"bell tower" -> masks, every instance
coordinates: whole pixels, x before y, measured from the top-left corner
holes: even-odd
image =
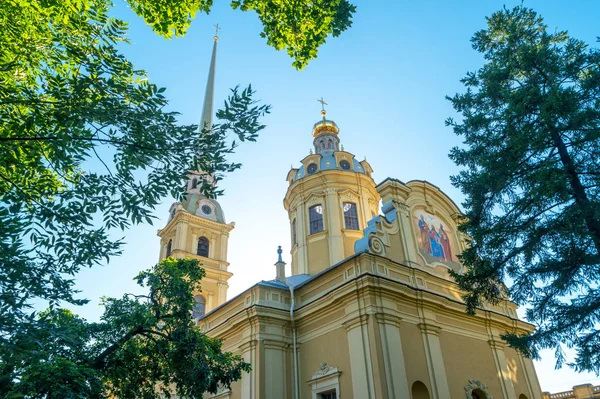
[[[312,131],[314,150],[301,161],[301,166],[290,170],[287,176],[289,186],[284,199],[284,207],[288,212],[291,230],[292,274],[315,274],[333,265],[354,254],[354,242],[363,237],[363,230],[371,218],[378,214],[380,197],[375,188],[376,184],[371,176],[373,170],[366,160],[358,161],[352,153],[340,149],[339,128],[335,122],[326,118],[325,102],[320,98],[322,119],[314,124]]]
[[[194,318],[199,318],[225,302],[227,298],[228,279],[233,275],[228,271],[227,248],[229,234],[235,226],[234,222],[227,223],[222,209],[218,201],[208,198],[201,193],[201,187],[205,184],[214,184],[214,176],[201,171],[190,171],[186,184],[186,198],[180,203],[174,203],[169,210],[169,220],[166,226],[157,232],[161,240],[160,260],[169,257],[198,259],[206,271],[206,275],[201,282],[201,292],[195,293]],[[214,85],[218,36],[218,24],[217,33],[214,37],[214,41],[205,95],[201,121],[199,130],[212,128]]]

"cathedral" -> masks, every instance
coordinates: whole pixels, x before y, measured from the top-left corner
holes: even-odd
[[[161,240],[160,259],[167,257],[198,259],[206,271],[201,292],[196,293],[193,317],[201,331],[223,340],[223,349],[240,355],[252,366],[252,371],[228,388],[205,398],[234,399],[393,399],[397,398],[428,399],[542,399],[542,394],[532,360],[524,357],[504,344],[499,335],[508,330],[524,334],[533,332],[534,326],[518,319],[516,304],[506,301],[480,309],[474,317],[466,314],[460,291],[449,274],[450,270],[460,273],[463,268],[457,255],[466,247],[466,238],[458,229],[462,214],[454,202],[435,185],[421,180],[402,181],[390,177],[376,184],[372,177],[373,168],[366,160],[359,161],[340,144],[340,129],[323,108],[319,119],[307,133],[312,135],[314,149],[287,173],[288,188],[283,198],[283,205],[288,213],[291,238],[291,275],[287,276],[279,247],[272,280],[258,282],[235,297],[227,299],[228,280],[232,275],[227,260],[228,238],[236,225],[227,222],[219,203],[202,195],[198,188],[204,183],[212,183],[212,176],[199,172],[190,172],[185,200],[171,206],[168,224],[158,232]],[[201,124],[211,126],[217,43],[215,35]]]

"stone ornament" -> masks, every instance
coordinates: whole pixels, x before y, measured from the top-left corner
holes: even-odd
[[[338,368],[327,364],[326,362],[321,362],[320,364],[320,368],[314,373],[311,379],[313,380],[324,377],[329,375],[338,373],[339,372]]]
[[[492,399],[492,395],[490,394],[486,385],[486,384],[478,380],[469,380],[469,382],[465,387],[465,391],[466,393],[465,398],[468,399],[473,399],[473,391],[479,390],[485,394],[485,399]]]

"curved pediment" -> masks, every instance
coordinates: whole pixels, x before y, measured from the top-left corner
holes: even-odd
[[[429,271],[444,277],[448,277],[448,269],[459,272],[464,268],[457,257],[465,248],[466,242],[464,234],[458,232],[458,226],[463,215],[453,201],[437,187],[425,181],[411,181],[406,183],[393,179],[387,179],[376,187],[383,200],[383,208],[384,216],[374,218],[364,231],[364,238],[355,244],[356,253],[367,251],[401,263]]]

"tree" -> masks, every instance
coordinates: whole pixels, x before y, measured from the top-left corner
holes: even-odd
[[[218,123],[199,132],[197,126],[178,124],[176,112],[168,112],[163,90],[148,82],[143,71],[137,69],[118,52],[117,46],[126,43],[126,23],[106,16],[111,3],[104,0],[72,1],[55,0],[33,1],[10,0],[0,3],[0,19],[3,27],[0,36],[0,227],[0,382],[8,384],[22,379],[26,364],[40,354],[40,343],[65,338],[60,336],[48,339],[48,334],[81,336],[77,330],[88,328],[74,316],[69,322],[72,329],[44,328],[50,320],[63,321],[59,308],[65,303],[79,305],[88,301],[78,298],[72,277],[83,267],[91,267],[120,254],[124,241],[113,237],[134,223],[152,222],[154,207],[169,194],[179,199],[183,193],[183,181],[189,170],[202,170],[219,175],[236,170],[240,165],[226,161],[237,145],[230,136],[242,141],[254,141],[264,126],[259,121],[271,108],[255,102],[253,89],[233,89],[223,109],[217,112]],[[49,304],[48,316],[40,318],[32,306],[33,302]],[[56,371],[86,373],[85,369],[74,369],[66,363]],[[204,186],[205,194],[213,197],[219,190]],[[211,352],[218,363],[220,354]],[[16,339],[28,335],[29,341]]]
[[[485,65],[462,80],[468,90],[449,99],[463,118],[458,123],[450,118],[447,122],[464,140],[464,146],[452,149],[450,156],[459,166],[466,167],[452,181],[465,195],[466,222],[460,228],[472,238],[471,247],[461,255],[468,272],[454,276],[465,294],[468,311],[473,312],[485,301],[495,302],[505,295],[522,305],[527,305],[526,319],[536,324],[536,332],[523,337],[509,331],[504,337],[510,344],[529,356],[537,356],[541,348],[556,349],[558,367],[564,363],[561,343],[576,349],[575,370],[600,372],[600,193],[600,52],[571,37],[564,31],[550,31],[536,12],[523,6],[497,12],[487,19],[487,28],[476,33],[472,40],[473,48],[484,55]]]
[[[181,397],[200,398],[205,391],[216,393],[220,386],[229,387],[232,382],[240,378],[243,371],[249,371],[249,365],[238,356],[222,352],[220,340],[208,337],[199,331],[191,317],[193,301],[192,292],[197,291],[204,273],[197,261],[167,258],[151,269],[140,273],[136,279],[138,284],[149,289],[148,295],[125,294],[121,299],[104,298],[105,313],[99,323],[89,323],[65,309],[48,310],[40,315],[39,332],[34,341],[28,333],[15,335],[16,346],[38,346],[35,355],[22,359],[15,356],[3,364],[5,371],[10,370],[9,376],[0,387],[1,397],[62,398],[78,397],[97,398],[113,395],[122,398],[155,398],[158,392],[165,394],[176,393]]]
[[[347,0],[297,0],[293,1],[281,0],[231,0],[231,7],[245,11],[255,11],[263,25],[262,37],[267,39],[267,44],[279,50],[286,49],[288,55],[294,59],[293,66],[298,69],[304,68],[309,61],[317,57],[318,48],[324,43],[329,35],[336,37],[352,25],[352,14],[356,12],[356,7]],[[180,0],[168,1],[142,0],[127,0],[134,11],[145,19],[155,32],[165,37],[179,36],[184,35],[196,13],[201,12],[209,13],[212,5],[212,0]]]

